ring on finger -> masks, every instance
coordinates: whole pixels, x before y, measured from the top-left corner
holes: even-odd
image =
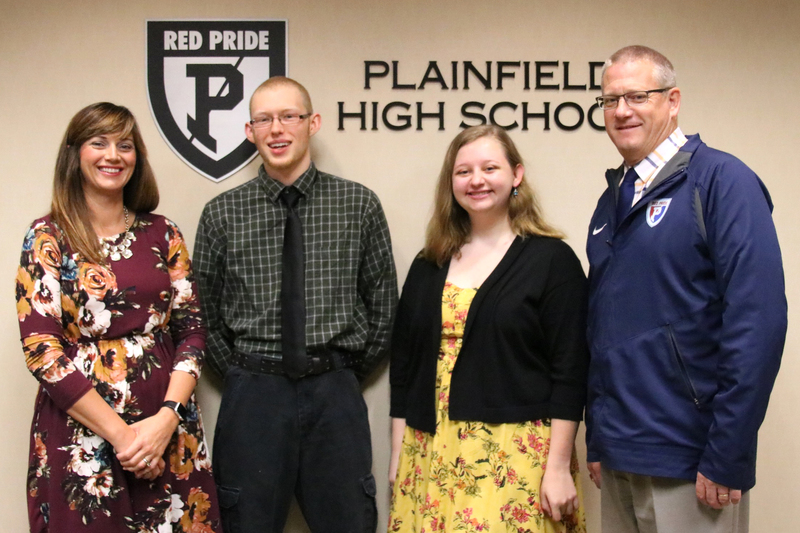
[[[145,463],[148,468],[151,466],[150,460],[146,457],[144,458],[143,459],[144,464]]]
[[[720,493],[722,494],[718,494],[718,499],[728,499],[729,495],[728,493]]]

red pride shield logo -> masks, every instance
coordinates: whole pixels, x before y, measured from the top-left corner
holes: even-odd
[[[668,198],[664,199],[661,199],[650,201],[647,206],[646,219],[647,223],[650,227],[654,227],[661,222],[667,211],[671,202],[672,198]]]
[[[218,182],[232,175],[251,161],[257,153],[256,147],[245,138],[244,125],[249,119],[249,97],[266,78],[287,74],[287,20],[185,20],[167,21],[147,21],[147,85],[150,108],[161,135],[178,157],[203,176]]]

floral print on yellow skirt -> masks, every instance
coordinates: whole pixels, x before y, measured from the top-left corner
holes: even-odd
[[[446,531],[505,533],[515,532],[586,533],[583,506],[559,523],[547,518],[540,509],[539,490],[548,455],[550,439],[550,420],[503,424],[490,424],[479,422],[451,421],[448,416],[450,379],[461,346],[463,333],[469,307],[477,289],[462,289],[447,281],[442,295],[442,332],[437,371],[437,429],[434,435],[408,427],[405,431],[390,512],[388,531],[426,533]],[[577,460],[574,451],[571,468],[579,498],[582,502]]]

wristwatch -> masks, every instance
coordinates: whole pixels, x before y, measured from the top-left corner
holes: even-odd
[[[173,401],[165,401],[162,405],[162,407],[166,407],[171,410],[176,414],[180,421],[185,421],[187,414],[187,408],[179,402]]]

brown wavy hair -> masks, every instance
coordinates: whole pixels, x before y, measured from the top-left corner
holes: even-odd
[[[512,169],[524,163],[515,145],[505,130],[495,125],[481,125],[465,129],[455,137],[449,146],[440,172],[435,194],[434,213],[427,227],[426,242],[421,254],[425,258],[436,263],[441,267],[452,257],[458,254],[463,245],[469,241],[471,234],[471,223],[468,212],[459,205],[454,196],[452,179],[457,154],[462,147],[484,137],[491,137],[499,142]],[[508,211],[511,227],[515,234],[523,236],[536,235],[563,238],[563,234],[547,223],[544,219],[539,204],[531,187],[524,177],[517,189],[517,195],[510,198]]]
[[[54,175],[51,217],[64,233],[72,249],[90,261],[103,262],[98,237],[92,226],[83,188],[84,178],[80,166],[80,150],[85,142],[98,135],[117,134],[123,137],[132,137],[136,153],[136,163],[131,177],[123,191],[123,203],[133,212],[152,212],[159,204],[159,194],[153,171],[148,161],[147,152],[138,126],[132,113],[125,107],[106,102],[99,102],[81,109],[70,121],[59,149]]]

